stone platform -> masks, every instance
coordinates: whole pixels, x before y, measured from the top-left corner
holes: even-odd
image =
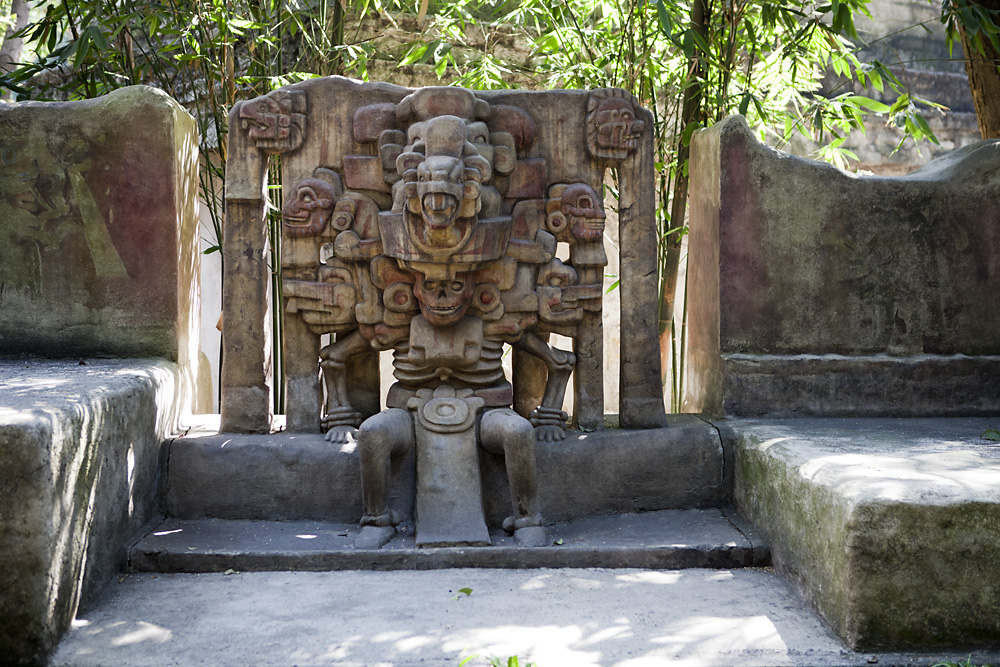
[[[776,568],[793,582],[840,636],[852,646],[863,649],[1000,645],[1000,577],[996,568],[1000,553],[1000,444],[981,437],[985,430],[1000,427],[1000,418],[908,419],[829,419],[735,420],[718,424],[736,454],[736,501],[744,515],[770,539]]]
[[[510,568],[593,567],[671,569],[694,568],[737,568],[769,565],[769,548],[762,538],[731,509],[677,510],[594,517],[549,525],[550,546],[520,549],[501,531],[494,532],[490,547],[416,548],[410,523],[388,544],[378,551],[354,548],[358,525],[321,522],[259,522],[210,519],[192,520],[168,519],[145,536],[130,552],[130,566],[137,571],[168,572],[284,571],[435,569],[462,567]]]
[[[166,487],[166,508],[169,516],[188,519],[215,518],[242,520],[317,520],[355,524],[361,517],[361,488],[355,444],[332,445],[320,435],[284,432],[264,435],[222,434],[205,429],[171,442]],[[693,415],[671,415],[666,428],[645,430],[601,430],[589,433],[571,432],[564,441],[536,443],[539,495],[546,520],[563,521],[603,514],[671,509],[725,506],[731,496],[731,466],[726,465],[721,437],[713,425]],[[487,520],[496,527],[510,512],[509,492],[502,458],[480,452]],[[403,516],[412,516],[414,473],[412,456],[394,462],[390,505]]]
[[[186,400],[182,370],[175,363],[153,359],[104,359],[89,357],[58,361],[26,357],[0,361],[0,564],[0,664],[30,664],[43,660],[70,624],[79,605],[95,598],[126,564],[126,545],[149,521],[163,514],[158,494],[165,442],[171,436]]]

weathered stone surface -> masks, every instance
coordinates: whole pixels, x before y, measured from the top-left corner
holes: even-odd
[[[73,617],[79,604],[91,601],[125,564],[125,547],[145,523],[161,514],[158,490],[166,435],[175,427],[178,408],[184,404],[182,373],[172,362],[149,360],[92,360],[74,361],[0,360],[0,544],[0,661],[4,664],[41,664]]]
[[[280,433],[269,435],[216,435],[178,439],[171,443],[165,504],[170,515],[182,518],[266,519],[279,520],[315,519],[353,524],[361,517],[361,492],[355,444],[330,444],[319,434]],[[565,441],[536,443],[539,495],[547,520],[559,521],[601,514],[692,507],[711,507],[726,503],[731,494],[731,465],[726,465],[721,441],[715,427],[691,415],[670,415],[668,428],[637,431],[604,430],[591,433],[571,433]],[[502,457],[480,452],[487,522],[496,527],[510,512],[510,496]],[[413,512],[414,474],[412,456],[392,461],[389,507],[405,518]]]
[[[996,576],[996,560],[1000,550],[1000,447],[979,436],[996,423],[981,419],[825,419],[774,421],[740,420],[728,423],[724,432],[733,440],[737,464],[735,494],[742,513],[769,537],[775,566],[792,580],[841,637],[857,649],[969,646],[994,646],[1000,633],[1000,583]]]
[[[0,353],[34,352],[62,356],[99,352],[136,356],[160,356],[176,361],[193,387],[199,370],[199,235],[197,211],[198,140],[194,119],[162,91],[136,85],[93,100],[59,103],[19,103],[0,106],[0,141],[3,145],[0,184]]]
[[[688,409],[718,413],[751,403],[768,414],[783,411],[784,391],[777,389],[772,399],[754,394],[740,378],[723,378],[720,355],[841,355],[858,358],[884,354],[899,357],[967,355],[976,359],[1000,354],[1000,313],[993,302],[1000,287],[1000,236],[995,209],[1000,192],[1000,141],[983,142],[939,158],[916,172],[900,178],[860,177],[823,164],[786,155],[760,144],[738,116],[694,136],[692,156],[691,282]],[[893,406],[933,403],[929,383],[902,383],[894,365],[873,365],[852,380],[885,385],[880,414],[898,414]],[[817,414],[844,414],[872,393],[852,394],[846,384],[834,395],[810,408]],[[919,372],[956,373],[956,385],[971,377],[965,366],[940,363]],[[979,392],[989,396],[991,378],[988,358],[978,376]],[[775,386],[783,382],[785,365],[771,364]],[[725,364],[729,376],[741,374],[746,364]],[[952,399],[949,414],[960,414],[963,406]],[[975,398],[977,384],[966,384],[965,395]],[[974,400],[965,406],[973,414],[981,409]],[[749,394],[732,394],[746,385]]]
[[[750,416],[794,417],[799,415],[913,417],[995,415],[1000,409],[1000,356],[922,355],[912,357],[821,355],[755,355],[733,354],[723,356],[725,401],[724,408],[727,414]]]

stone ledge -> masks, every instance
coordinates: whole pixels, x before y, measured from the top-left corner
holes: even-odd
[[[477,567],[490,568],[580,568],[590,567],[667,569],[760,567],[769,565],[769,547],[755,531],[742,522],[732,509],[674,510],[587,518],[548,526],[550,545],[523,549],[501,531],[493,531],[491,547],[417,548],[410,524],[380,550],[355,549],[358,525],[305,521],[288,522],[168,519],[137,543],[130,553],[130,565],[134,570],[161,572],[302,571],[429,569]]]
[[[728,416],[745,417],[766,416],[780,418],[806,416],[925,417],[984,416],[1000,413],[1000,356],[926,355],[899,357],[884,355],[851,356],[839,355],[775,355],[727,354],[722,356],[725,371],[724,390],[724,410]]]
[[[7,664],[41,664],[72,620],[78,606],[92,600],[125,564],[125,544],[161,511],[157,491],[162,463],[163,441],[176,423],[182,383],[177,365],[167,361],[94,359],[65,361],[0,360],[0,521],[0,662]]]
[[[736,470],[735,497],[740,509],[769,539],[776,568],[791,579],[839,635],[855,649],[921,649],[995,645],[1000,633],[1000,582],[995,573],[1000,550],[1000,446],[979,437],[988,428],[996,428],[996,419],[832,419],[738,420],[718,423],[735,448]]]
[[[282,433],[267,435],[242,435],[222,434],[178,439],[171,443],[166,490],[167,514],[182,518],[205,518],[290,520],[309,519],[355,523],[361,516],[360,476],[354,446],[330,445],[321,435]],[[731,495],[720,437],[713,426],[692,415],[671,415],[668,428],[645,430],[606,430],[589,433],[572,432],[563,442],[537,444],[539,488],[544,516],[552,522],[603,513],[718,506],[727,503]],[[497,524],[511,511],[502,458],[481,453],[487,519]],[[405,516],[412,513],[413,479],[412,456],[393,463],[392,505]]]

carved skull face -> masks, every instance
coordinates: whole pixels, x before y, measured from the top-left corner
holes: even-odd
[[[597,110],[595,119],[598,126],[597,137],[597,143],[600,148],[614,152],[628,151],[637,147],[639,135],[643,132],[644,122],[635,118],[635,112],[630,101],[615,96],[602,101]]]
[[[418,272],[413,290],[414,295],[418,301],[422,315],[434,327],[445,327],[457,324],[465,315],[475,290],[475,285],[469,272],[450,279],[427,278]]]
[[[304,92],[298,91],[285,91],[279,90],[243,103],[240,107],[239,114],[242,127],[257,148],[271,152],[286,152],[294,150],[300,146],[305,134],[305,118],[306,104]]]
[[[578,282],[578,275],[572,267],[564,264],[558,259],[553,259],[539,270],[536,289],[539,299],[539,318],[544,321],[555,323],[566,323],[578,321],[582,318],[582,312],[566,296],[565,290]]]
[[[575,238],[582,240],[600,240],[604,230],[606,215],[596,192],[588,185],[581,183],[576,183],[568,186],[561,195],[561,211],[566,219],[572,234]]]
[[[271,96],[260,96],[243,105],[240,110],[242,125],[252,139],[284,139],[289,137],[291,124],[290,109],[287,104],[282,109],[282,104]]]
[[[282,209],[282,216],[285,229],[291,236],[301,236],[319,234],[325,229],[332,208],[334,203],[335,195],[333,187],[325,181],[315,178],[307,178],[297,184],[290,197],[285,203]]]

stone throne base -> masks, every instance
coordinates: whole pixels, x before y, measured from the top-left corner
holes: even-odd
[[[414,534],[415,468],[413,454],[392,463],[390,508],[405,519],[395,537],[381,549],[359,549],[355,543],[362,509],[357,457],[354,445],[332,445],[319,435],[286,433],[266,435],[194,434],[171,442],[165,496],[168,518],[131,549],[130,565],[135,570],[184,572],[290,570],[578,567],[731,568],[768,565],[769,545],[728,506],[732,497],[731,467],[717,428],[693,415],[670,415],[668,428],[647,430],[607,429],[588,433],[570,432],[565,441],[536,443],[538,480],[549,545],[523,549],[500,528],[510,511],[510,494],[503,458],[479,450],[483,505],[491,546],[421,546]]]
[[[165,486],[167,520],[132,550],[131,566],[137,570],[200,571],[291,569],[370,569],[464,567],[741,567],[768,564],[768,547],[728,508],[732,486],[721,438],[715,427],[693,415],[671,415],[668,428],[645,430],[607,429],[588,433],[570,432],[564,441],[535,443],[541,507],[550,537],[547,547],[522,548],[500,528],[510,511],[510,492],[503,458],[480,449],[478,453],[486,529],[479,546],[442,546],[422,538],[414,523],[417,477],[413,453],[392,462],[390,509],[404,519],[396,536],[381,549],[364,549],[355,544],[362,507],[356,443],[332,444],[318,434],[232,435],[207,430],[171,442]]]
[[[360,477],[354,443],[332,445],[319,434],[281,433],[266,435],[237,435],[203,431],[171,442],[165,488],[167,515],[181,519],[306,520],[357,523],[361,515]],[[536,452],[541,505],[546,520],[557,522],[604,514],[670,509],[720,507],[731,499],[731,466],[725,464],[722,442],[715,427],[693,415],[671,415],[668,428],[645,430],[602,430],[589,433],[570,432],[563,442],[537,442]],[[509,490],[502,458],[479,451],[487,526],[497,529],[510,510]],[[412,454],[392,464],[390,507],[404,517],[412,517],[415,480]]]

